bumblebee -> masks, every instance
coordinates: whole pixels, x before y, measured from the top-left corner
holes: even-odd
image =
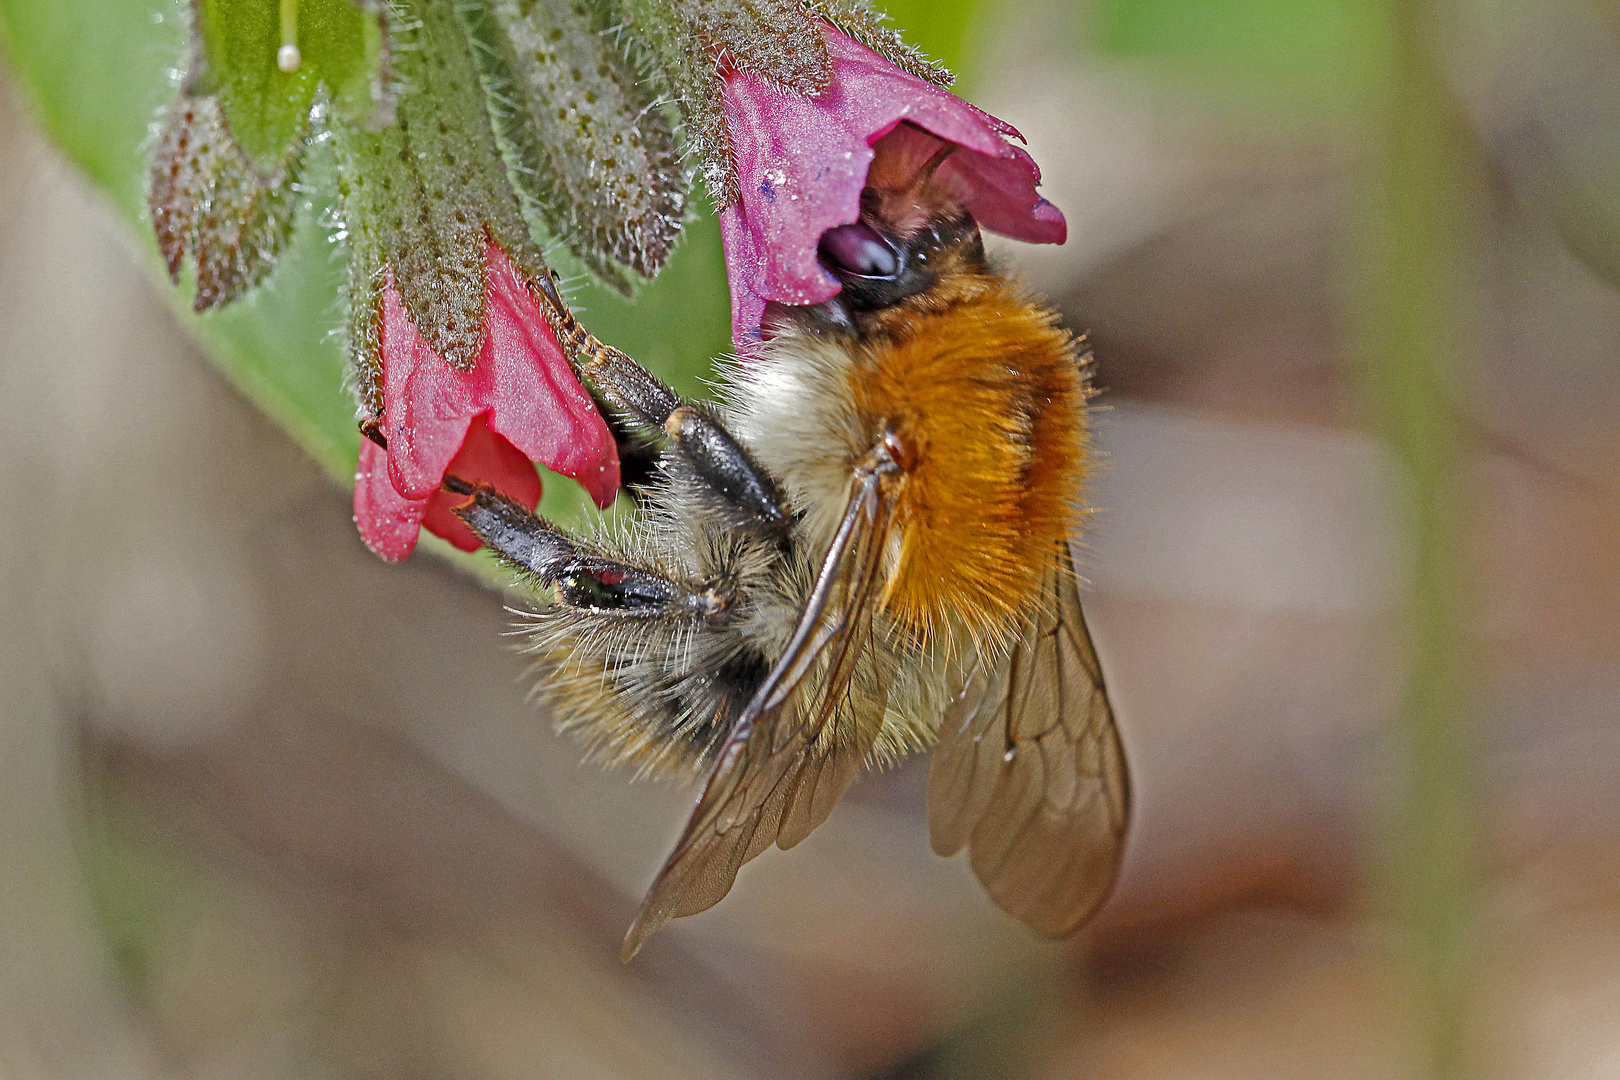
[[[975,221],[935,172],[940,156],[891,186],[874,164],[858,221],[825,234],[819,257],[842,291],[816,306],[770,308],[768,339],[758,352],[728,364],[719,406],[683,400],[633,359],[593,338],[572,318],[550,280],[538,283],[559,340],[628,439],[657,453],[637,492],[640,508],[629,523],[574,537],[490,488],[447,477],[447,488],[470,498],[456,513],[551,601],[527,616],[526,633],[540,670],[539,693],[559,722],[606,758],[649,772],[703,776],[700,797],[624,941],[626,960],[667,920],[707,909],[727,894],[740,867],[773,843],[789,849],[822,823],[862,768],[933,746],[927,791],[932,848],[945,857],[967,847],[972,868],[996,904],[1046,936],[1066,936],[1079,928],[1107,895],[1116,873],[1129,811],[1128,771],[1082,610],[1069,546],[1084,513],[1079,496],[1088,471],[1086,371],[1075,341],[1040,304],[990,266]]]

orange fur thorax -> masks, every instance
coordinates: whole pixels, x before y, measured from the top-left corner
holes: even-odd
[[[965,627],[979,643],[1002,640],[1032,603],[1054,547],[1074,532],[1088,461],[1085,424],[1086,380],[1071,335],[1056,326],[1056,316],[999,279],[980,274],[956,274],[922,303],[899,306],[883,315],[883,331],[852,369],[852,399],[875,436],[891,431],[904,449],[906,478],[896,506],[897,557],[891,563],[883,603],[900,624],[924,639],[951,623]]]

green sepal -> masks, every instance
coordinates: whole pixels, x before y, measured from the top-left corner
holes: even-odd
[[[954,75],[944,63],[930,59],[906,40],[893,25],[888,15],[871,7],[862,0],[806,0],[805,7],[810,12],[885,58],[902,70],[944,89],[954,84]]]
[[[302,162],[303,136],[294,139],[286,156],[267,174],[259,171],[226,130],[218,97],[183,95],[163,118],[149,183],[148,207],[158,244],[172,281],[179,282],[185,256],[190,253],[197,263],[193,309],[200,311],[222,307],[258,284],[269,271],[290,235],[294,214],[293,186]]]
[[[394,106],[394,123],[375,129],[339,119],[333,123],[342,209],[350,254],[349,323],[358,390],[364,407],[371,409],[380,372],[381,296],[389,275],[412,322],[439,356],[460,371],[475,366],[484,322],[487,241],[498,243],[524,278],[534,281],[547,266],[525,223],[492,130],[471,46],[453,10],[453,0],[423,0],[396,8],[404,14],[396,56],[398,76],[407,89]]]
[[[867,46],[902,70],[942,87],[949,86],[954,77],[942,64],[928,59],[907,43],[882,14],[860,0],[618,0],[633,27],[651,47],[667,85],[678,102],[685,125],[684,140],[697,158],[714,204],[724,209],[738,197],[734,152],[720,92],[725,67],[757,74],[788,92],[816,98],[831,87],[833,71],[821,24],[827,23]]]
[[[685,141],[697,157],[715,206],[726,207],[738,196],[733,148],[721,101],[720,62],[758,75],[788,91],[814,97],[831,87],[832,64],[822,32],[810,10],[798,0],[621,0],[623,12],[653,53],[665,82],[679,104],[685,126]]]
[[[804,4],[796,0],[663,0],[663,5],[672,11],[676,19],[717,55],[724,55],[736,68],[753,72],[787,90],[810,97],[823,93],[831,86],[832,66],[824,38]]]

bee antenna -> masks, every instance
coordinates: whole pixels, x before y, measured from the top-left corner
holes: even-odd
[[[446,473],[441,484],[443,489],[457,495],[468,496],[474,495],[476,491],[476,486],[454,474]]]

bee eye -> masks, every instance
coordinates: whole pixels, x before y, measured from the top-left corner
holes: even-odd
[[[819,253],[823,262],[833,269],[855,276],[874,278],[892,278],[899,272],[899,261],[896,251],[880,234],[862,222],[839,226],[826,232],[820,241]]]

